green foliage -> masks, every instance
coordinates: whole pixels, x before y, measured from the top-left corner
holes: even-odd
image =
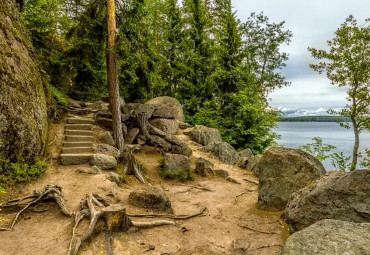
[[[363,155],[361,156],[362,160],[361,159],[360,166],[361,166],[365,168],[370,169],[370,149],[365,149],[365,155]]]
[[[194,173],[193,173],[190,171],[186,170],[173,172],[171,171],[166,171],[162,169],[160,172],[160,175],[165,178],[168,179],[177,179],[181,181],[193,180],[194,178]]]
[[[3,193],[5,193],[5,188],[4,188],[0,186],[0,194]]]
[[[338,153],[334,153],[330,155],[330,159],[333,166],[336,170],[341,171],[345,171],[351,168],[351,164],[350,159],[351,161],[351,156],[346,157],[343,153],[343,152]]]
[[[27,182],[35,179],[44,173],[48,168],[48,164],[36,158],[35,161],[29,164],[25,163],[13,163],[9,161],[3,161],[2,163],[3,167],[0,170],[0,185],[4,187],[17,183],[22,182]]]
[[[350,103],[340,110],[332,109],[328,111],[332,114],[338,114],[351,119],[355,137],[354,151],[355,151],[352,163],[351,170],[355,170],[357,163],[359,139],[359,133],[365,128],[369,127],[370,120],[369,113],[370,100],[369,96],[370,84],[370,63],[366,56],[370,56],[370,49],[369,45],[370,37],[370,29],[365,26],[358,26],[355,18],[351,14],[335,33],[335,37],[327,42],[330,49],[329,51],[314,49],[316,48],[307,48],[315,59],[325,60],[316,64],[312,64],[309,66],[319,73],[326,72],[326,75],[333,85],[337,85],[340,87],[348,87],[346,100]],[[349,128],[349,123],[340,123],[341,127]]]
[[[55,100],[57,104],[57,107],[61,109],[66,109],[68,105],[68,101],[67,99],[68,97],[61,91],[55,87],[51,85],[50,86],[50,90],[52,94],[52,95]]]
[[[313,139],[312,137],[313,143],[309,143],[305,145],[299,146],[299,149],[301,149],[309,153],[318,159],[318,160],[323,161],[330,157],[331,156],[326,153],[328,153],[334,149],[336,149],[336,147],[332,145],[328,144],[323,144],[323,141],[321,137],[314,137]]]
[[[245,54],[245,62],[249,69],[253,71],[257,78],[257,84],[260,86],[264,93],[268,93],[274,90],[274,89],[289,85],[289,82],[285,81],[285,78],[277,71],[286,66],[285,61],[288,61],[288,54],[280,51],[280,45],[289,44],[292,36],[292,32],[288,30],[284,30],[285,21],[278,23],[269,23],[268,17],[264,16],[263,13],[259,14],[252,13],[245,24],[241,27],[243,28],[242,33],[245,39],[243,43]]]

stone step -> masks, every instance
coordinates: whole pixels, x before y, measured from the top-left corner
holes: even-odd
[[[94,120],[93,119],[81,118],[68,118],[67,121],[68,124],[94,124]]]
[[[82,154],[61,154],[60,158],[61,160],[61,164],[64,165],[77,165],[87,163],[89,162],[93,154],[91,153],[84,153]]]
[[[65,141],[70,142],[93,142],[93,137],[91,136],[74,136],[69,135],[65,136]]]
[[[93,147],[93,142],[64,142],[63,145],[65,148],[78,147]]]
[[[72,135],[87,136],[93,136],[93,131],[87,130],[66,130],[65,133],[65,135]]]
[[[94,148],[92,147],[67,147],[62,149],[62,153],[66,154],[70,154],[85,153],[92,153],[94,152]]]
[[[65,127],[66,130],[90,130],[92,129],[92,125],[90,124],[66,124]]]

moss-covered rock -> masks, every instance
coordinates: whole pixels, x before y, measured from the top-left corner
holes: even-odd
[[[46,142],[48,128],[46,99],[44,89],[45,84],[41,75],[34,56],[32,45],[26,33],[20,24],[17,9],[13,1],[0,0],[0,163],[4,160],[11,160],[12,162],[21,161],[27,162],[31,160],[36,156],[42,154],[44,150]]]

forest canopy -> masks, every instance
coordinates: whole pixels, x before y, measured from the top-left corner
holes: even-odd
[[[288,57],[279,47],[284,44],[289,44],[292,33],[284,28],[284,22],[272,23],[262,14],[252,13],[245,23],[238,20],[229,0],[182,0],[116,0],[117,35],[117,60],[118,76],[121,96],[128,102],[142,102],[158,96],[168,95],[177,98],[183,105],[187,121],[191,124],[201,124],[219,129],[224,139],[238,149],[250,148],[256,153],[260,153],[274,142],[276,135],[271,131],[280,115],[269,107],[267,99],[269,93],[281,87],[289,85],[279,71],[283,68]],[[27,0],[22,8],[22,20],[31,37],[45,75],[53,88],[75,99],[92,101],[108,97],[106,75],[106,60],[105,56],[107,32],[106,25],[106,1],[98,0]]]

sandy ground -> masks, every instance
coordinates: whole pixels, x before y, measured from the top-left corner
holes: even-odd
[[[203,151],[202,147],[190,141],[187,136],[180,134],[179,138],[187,142],[193,153],[191,159],[193,163],[199,156],[211,160],[215,165],[215,169],[223,169],[228,171],[232,177],[238,180],[241,184],[232,183],[220,177],[214,177],[204,178],[196,176],[195,180],[184,183],[176,181],[162,180],[159,175],[160,162],[162,155],[153,148],[147,148],[135,156],[144,166],[150,184],[163,188],[169,197],[175,214],[193,214],[207,208],[204,215],[187,220],[177,221],[175,226],[166,226],[149,229],[137,229],[133,228],[124,233],[114,233],[112,237],[113,250],[114,254],[131,255],[148,254],[146,255],[191,254],[231,254],[270,255],[279,254],[280,249],[288,234],[288,228],[280,217],[281,212],[271,212],[256,209],[258,190],[257,179],[252,172],[235,166],[224,165]],[[90,165],[68,166],[60,166],[58,159],[64,137],[64,122],[52,126],[49,141],[55,140],[50,147],[51,164],[46,174],[34,182],[16,187],[0,197],[0,202],[28,195],[34,190],[42,190],[46,184],[56,184],[62,186],[67,205],[71,209],[77,211],[81,200],[86,194],[91,193],[99,194],[110,203],[121,203],[125,205],[129,214],[142,214],[159,213],[132,206],[128,202],[129,192],[144,186],[130,175],[127,183],[119,186],[107,180],[105,174],[95,175],[77,173],[76,169],[89,169]],[[21,217],[13,231],[5,232],[0,232],[0,255],[67,254],[73,226],[73,220],[62,214],[55,203],[41,203],[33,210],[26,211]],[[95,235],[89,242],[83,245],[79,254],[86,255],[105,254],[104,233]],[[9,226],[16,212],[0,211],[0,227]],[[208,187],[211,191],[197,189],[192,186]],[[79,227],[78,232],[82,232],[87,225],[86,222]],[[149,221],[153,219],[136,218],[137,221]],[[151,244],[154,250],[148,249]]]

